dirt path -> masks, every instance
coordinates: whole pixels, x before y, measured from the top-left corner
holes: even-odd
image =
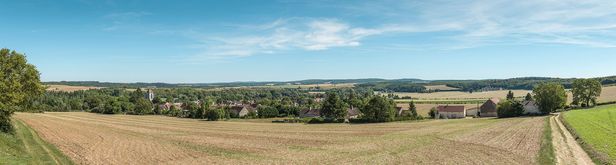
[[[568,130],[567,130],[558,117],[561,114],[555,114],[557,115],[551,116],[550,123],[552,131],[553,142],[554,150],[555,148],[556,162],[558,164],[568,164],[585,165],[589,165],[594,164],[591,159],[588,155],[581,147],[576,141]]]

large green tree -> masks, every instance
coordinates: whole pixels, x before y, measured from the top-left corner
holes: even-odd
[[[336,92],[328,92],[325,101],[323,102],[321,114],[323,117],[328,118],[336,119],[340,118],[344,118],[346,114],[346,107],[344,103],[341,98],[340,98]]]
[[[556,83],[544,83],[540,84],[533,89],[534,98],[540,110],[544,113],[548,113],[553,112],[558,109],[563,107],[566,103],[567,97],[566,92],[562,84]]]
[[[395,116],[395,111],[394,104],[393,100],[388,99],[385,97],[380,96],[376,96],[371,98],[363,109],[364,115],[362,118],[375,122],[384,122],[393,120]]]
[[[0,132],[13,132],[13,128],[10,117],[17,110],[23,110],[26,108],[30,107],[32,98],[38,97],[43,93],[44,89],[40,81],[40,75],[35,66],[31,64],[27,63],[26,57],[22,54],[8,49],[0,49]]]
[[[572,84],[573,104],[579,105],[580,104],[585,107],[593,105],[597,104],[596,103],[597,97],[600,96],[602,89],[601,84],[598,80],[592,79],[576,79]]]

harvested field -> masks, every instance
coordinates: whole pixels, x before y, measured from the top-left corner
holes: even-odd
[[[422,99],[436,99],[440,100],[447,99],[484,99],[496,97],[497,98],[505,98],[509,90],[501,90],[497,91],[477,92],[470,93],[468,92],[454,91],[439,92],[429,93],[409,93],[401,92],[393,93],[401,97],[408,96],[415,98]],[[515,97],[521,97],[526,96],[526,94],[532,92],[529,90],[513,90]]]
[[[427,88],[425,89],[432,90],[457,90],[460,88],[456,88],[450,87],[446,85],[428,85],[423,87]]]
[[[616,86],[604,86],[602,89],[601,95],[597,98],[597,102],[600,103],[607,102],[616,101]],[[569,104],[570,103],[572,102],[572,93],[570,92],[567,93],[568,97],[567,99]]]
[[[99,87],[83,86],[77,86],[59,85],[47,85],[46,91],[54,91],[71,92],[83,90],[97,89],[101,89],[103,87]]]
[[[376,124],[321,124],[313,125],[223,121],[213,122],[157,116],[102,115],[78,112],[37,114],[17,113],[14,117],[23,121],[39,132],[40,136],[56,146],[78,164],[309,164],[534,164],[537,157],[546,117],[500,119],[486,118],[481,119],[435,120],[420,122],[400,122]]]
[[[418,114],[424,117],[428,117],[429,116],[428,114],[431,108],[436,107],[440,105],[446,105],[444,104],[415,104],[417,111]],[[464,105],[467,110],[472,108],[476,108],[479,106],[476,104],[446,104],[449,105]],[[399,107],[403,107],[403,109],[407,109],[409,108],[409,104],[407,103],[397,103],[396,106]]]

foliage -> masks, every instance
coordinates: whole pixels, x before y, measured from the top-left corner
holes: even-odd
[[[532,93],[527,93],[527,95],[525,97],[525,101],[532,101],[533,99],[532,95],[530,94]]]
[[[43,93],[44,89],[40,81],[40,75],[35,66],[28,63],[24,55],[8,49],[0,49],[0,132],[13,132],[13,127],[11,124],[10,118],[14,111],[19,110],[24,110],[32,107],[33,99],[38,97]]]
[[[328,92],[325,100],[322,106],[321,113],[322,116],[326,118],[334,118],[332,119],[344,118],[346,114],[346,108],[345,104],[342,100],[338,95],[337,93],[333,92]]]
[[[277,117],[279,112],[276,108],[269,106],[259,106],[258,109],[259,114],[258,114],[260,118],[268,118]]]
[[[597,98],[601,93],[601,84],[598,80],[588,79],[577,79],[572,83],[573,104],[577,105],[581,104],[583,108],[584,107],[588,107],[592,105],[596,105],[596,102]]]
[[[367,104],[363,108],[362,112],[364,113],[362,117],[364,119],[377,122],[384,122],[391,121],[394,119],[395,115],[395,110],[394,105],[395,105],[393,101],[381,96],[375,96],[370,99]]]
[[[524,108],[522,104],[520,102],[511,100],[506,100],[508,101],[503,101],[498,103],[497,108],[497,116],[500,118],[515,117],[522,116],[524,112]]]
[[[542,113],[548,113],[553,112],[558,109],[563,107],[566,103],[567,97],[566,92],[564,88],[561,84],[555,83],[545,83],[539,85],[533,89],[534,97],[539,108]]]
[[[437,113],[437,109],[434,107],[432,108],[431,108],[428,114],[430,117],[431,118],[435,118]]]
[[[513,100],[514,98],[514,93],[510,90],[509,90],[507,95],[506,98],[508,100]]]

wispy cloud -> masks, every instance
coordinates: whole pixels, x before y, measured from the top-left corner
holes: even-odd
[[[427,1],[419,2],[402,2],[398,1],[384,2],[366,1],[370,4],[360,4],[339,6],[340,10],[345,10],[379,23],[366,27],[348,22],[342,18],[296,18],[280,19],[266,23],[254,25],[236,25],[238,32],[218,36],[199,38],[203,52],[194,57],[198,59],[204,59],[252,56],[258,54],[269,54],[292,50],[313,51],[320,51],[340,47],[356,47],[361,46],[363,42],[373,36],[401,33],[431,33],[427,37],[433,36],[445,39],[425,44],[445,50],[474,48],[490,45],[513,44],[558,44],[605,48],[612,48],[616,46],[616,1],[541,0],[531,1],[484,0],[480,1],[464,1],[442,2]],[[399,43],[380,43],[395,45]],[[378,7],[380,6],[395,6],[393,7]],[[448,32],[438,34],[434,32]]]
[[[292,18],[294,19],[279,20],[261,25],[247,26],[240,26],[244,28],[253,29],[247,35],[220,37],[209,37],[201,38],[201,48],[205,48],[204,52],[200,54],[198,58],[209,58],[242,57],[257,54],[262,54],[275,53],[281,51],[300,49],[300,50],[313,51],[324,50],[336,47],[351,47],[360,45],[360,40],[366,37],[384,32],[379,29],[370,29],[358,27],[353,27],[348,24],[335,19],[318,19]]]

